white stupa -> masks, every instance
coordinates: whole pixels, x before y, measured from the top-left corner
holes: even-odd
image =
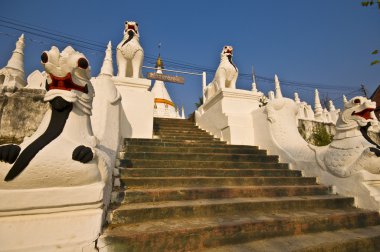
[[[185,119],[184,113],[184,109],[182,107],[182,117],[179,112],[178,106],[174,104],[165,86],[165,82],[156,79],[151,90],[154,96],[154,117],[166,118]],[[157,68],[157,73],[162,74],[162,70],[164,67],[160,55],[159,55],[156,62],[155,68]]]
[[[26,85],[24,69],[24,49],[25,45],[24,40],[24,34],[22,34],[16,43],[16,47],[11,56],[6,66],[0,69],[0,86],[4,86],[12,88],[21,88]]]

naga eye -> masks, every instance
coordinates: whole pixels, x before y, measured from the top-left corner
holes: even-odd
[[[227,46],[223,47],[226,49],[227,49]]]
[[[89,65],[87,60],[85,58],[82,58],[78,59],[78,66],[83,69],[87,69]]]
[[[136,21],[136,26],[140,26],[139,25]]]
[[[48,61],[48,56],[46,52],[44,52],[43,54],[42,52],[41,59],[42,63],[47,63]]]
[[[356,99],[355,98],[354,103],[361,103],[361,100],[360,99]]]

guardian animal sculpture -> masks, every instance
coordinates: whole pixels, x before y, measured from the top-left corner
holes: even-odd
[[[90,120],[94,91],[90,79],[90,69],[88,61],[84,55],[76,51],[71,47],[67,47],[60,53],[58,48],[53,46],[50,51],[45,51],[40,58],[48,77],[46,83],[46,94],[44,100],[50,103],[50,107],[37,130],[31,137],[27,138],[19,146],[11,144],[0,146],[0,173],[0,188],[21,188],[64,187],[86,185],[104,180],[105,172],[98,168],[97,147],[97,140],[93,135]]]
[[[217,69],[213,80],[206,88],[205,93],[206,99],[210,99],[217,91],[223,88],[231,88],[236,89],[236,81],[238,77],[238,68],[234,64],[232,60],[233,52],[233,46],[224,46],[221,54],[221,58],[220,63]]]
[[[376,107],[376,103],[369,100],[363,97],[355,97],[344,104],[344,110],[338,120],[336,127],[336,133],[331,144],[324,147],[318,147],[310,146],[315,151],[318,164],[324,169],[336,176],[341,177],[347,177],[361,170],[365,170],[371,173],[380,174],[380,146],[373,142],[368,135],[368,130],[370,127],[374,130],[378,131],[378,122],[375,116],[374,111]]]
[[[373,112],[376,106],[375,102],[373,102],[363,97],[355,97],[345,103],[343,111],[339,117],[336,126],[336,133],[331,144],[321,147],[311,145],[306,143],[300,135],[295,124],[295,120],[298,109],[297,105],[291,100],[286,98],[276,99],[272,100],[265,108],[267,115],[267,119],[270,123],[270,136],[274,139],[276,146],[284,151],[290,158],[296,162],[308,162],[317,163],[318,168],[331,174],[337,177],[348,177],[362,170],[375,174],[380,174],[380,147],[368,137],[367,130],[378,131],[378,122]]]
[[[139,31],[137,22],[129,21],[125,22],[124,36],[123,40],[119,44],[116,49],[116,55],[118,70],[118,76],[122,77],[126,77],[139,78],[141,75],[141,70],[143,62],[144,55],[144,51],[139,42]]]

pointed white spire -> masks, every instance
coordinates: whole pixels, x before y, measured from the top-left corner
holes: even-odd
[[[113,70],[112,53],[112,45],[110,40],[107,46],[107,47],[107,48],[105,52],[105,56],[102,67],[101,68],[99,76],[113,76]]]
[[[25,45],[24,40],[24,34],[22,34],[16,43],[16,47],[11,56],[6,66],[1,69],[0,70],[0,76],[2,76],[2,81],[3,81],[0,85],[2,85],[10,87],[16,87],[18,88],[23,87],[26,85],[24,69],[24,49]]]
[[[301,101],[300,100],[299,95],[296,91],[294,94],[294,100],[296,103],[300,103]]]
[[[257,92],[258,91],[257,88],[255,77],[253,65],[252,67],[252,92]]]
[[[347,103],[348,101],[346,96],[344,94],[343,96],[343,103]]]
[[[329,111],[332,112],[336,110],[335,106],[334,105],[332,100],[329,100]]]
[[[284,97],[282,95],[282,94],[279,80],[277,75],[276,73],[274,78],[275,84],[275,97],[276,99]]]
[[[185,114],[184,107],[182,104],[182,109],[181,118],[184,119],[185,119]]]
[[[316,117],[322,114],[323,110],[321,105],[320,100],[318,89],[315,89],[315,102],[314,109],[315,115]]]

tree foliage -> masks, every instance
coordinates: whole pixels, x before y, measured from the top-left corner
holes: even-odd
[[[319,146],[324,146],[330,144],[332,141],[332,136],[327,132],[326,128],[322,125],[317,125],[311,137],[314,144],[314,145]]]
[[[361,4],[364,8],[365,7],[377,5],[378,9],[380,9],[380,0],[371,0],[369,1],[362,1]],[[380,62],[377,58],[376,60],[374,60],[369,64],[372,66],[380,63]],[[379,51],[377,50],[375,50],[370,54],[374,55],[378,54]]]
[[[199,101],[195,103],[196,108],[199,108],[203,103],[203,97],[199,97]]]

